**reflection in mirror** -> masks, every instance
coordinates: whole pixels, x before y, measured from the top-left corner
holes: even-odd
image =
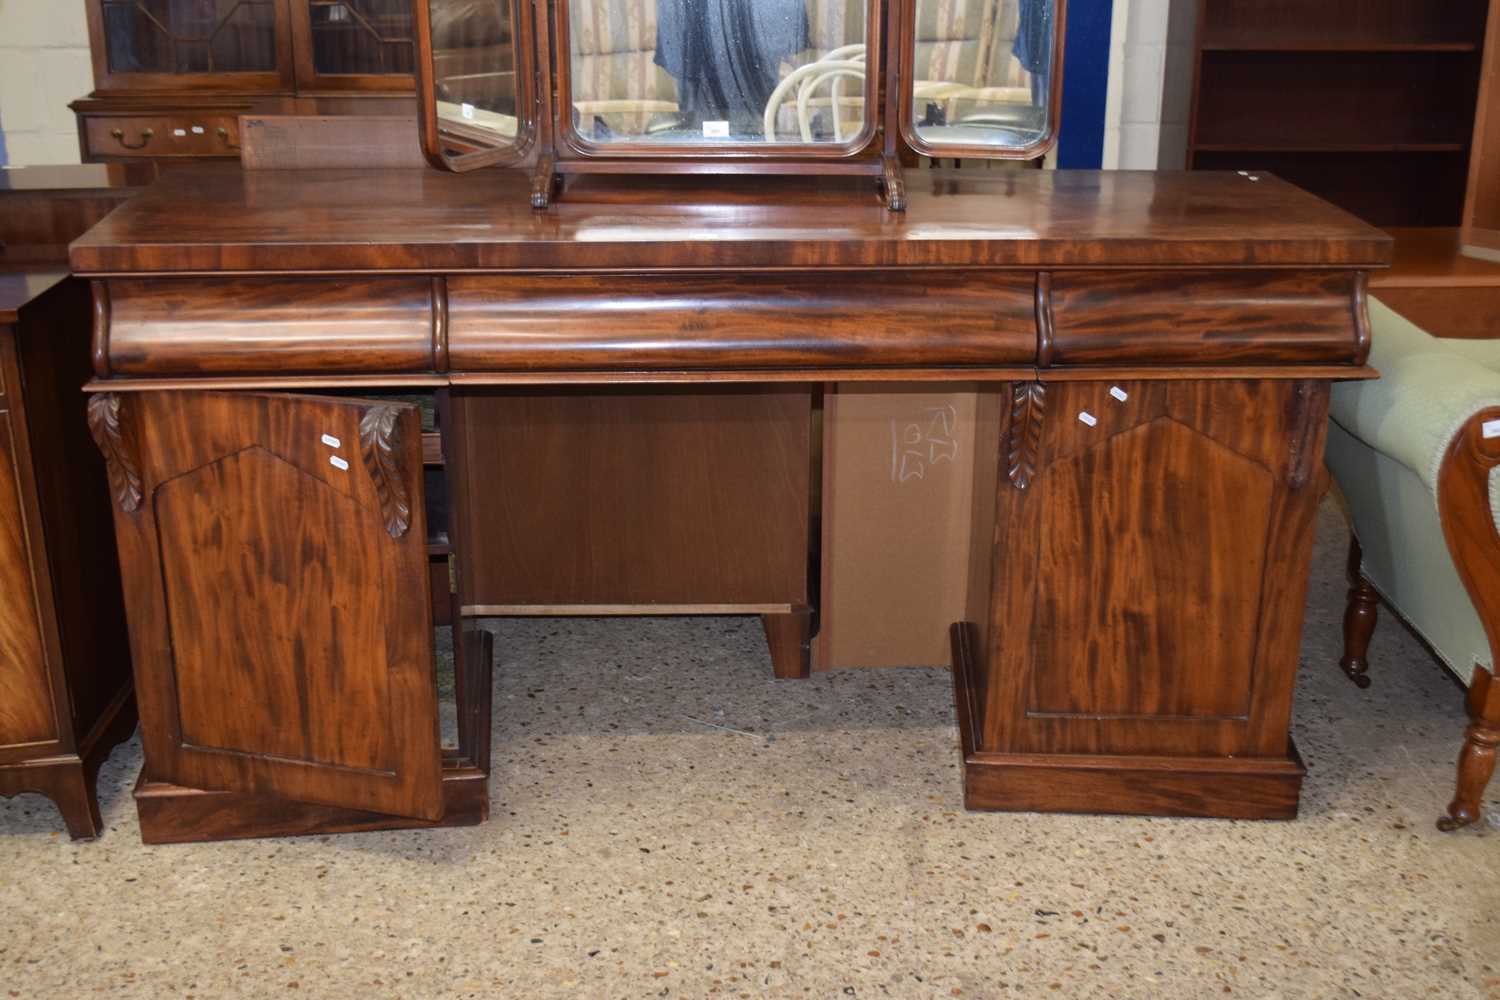
[[[437,116],[444,145],[450,156],[514,145],[518,134],[515,45],[513,0],[429,0],[432,51],[432,75]]]
[[[868,123],[865,79],[868,0],[573,0],[569,4],[569,84],[574,130],[585,140],[602,144],[623,142],[674,145],[849,143],[859,138]]]
[[[1050,137],[1057,0],[915,0],[916,13],[912,121],[916,137],[930,146],[986,147],[998,154],[1034,146]]]

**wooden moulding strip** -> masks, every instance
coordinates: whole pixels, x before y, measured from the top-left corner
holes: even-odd
[[[96,279],[90,282],[93,298],[92,365],[96,378],[108,378],[111,373],[109,354],[109,335],[111,320],[109,289],[108,282]]]
[[[1305,767],[1290,741],[1284,758],[1033,753],[1003,753],[982,749],[976,702],[978,664],[972,623],[963,622],[952,625],[953,678],[963,760],[965,807],[972,810],[1021,811],[1256,819],[1295,819]]]
[[[202,377],[150,377],[95,379],[83,386],[86,392],[360,389],[443,388],[451,386],[494,387],[545,385],[620,385],[819,382],[879,383],[886,382],[956,383],[1034,381],[1055,382],[1125,380],[1366,380],[1380,377],[1372,367],[1351,365],[1304,366],[1176,366],[1148,367],[1048,368],[1017,367],[997,368],[852,368],[842,369],[699,371],[634,371],[460,372],[456,373]]]
[[[787,603],[769,603],[765,604],[669,604],[591,605],[466,605],[461,608],[461,615],[466,617],[621,616],[654,615],[681,615],[786,614],[794,611],[794,606]]]
[[[457,757],[445,760],[442,776],[442,790],[445,807],[443,819],[431,821],[301,802],[269,795],[205,790],[151,780],[143,769],[133,791],[140,820],[142,841],[150,845],[270,837],[319,835],[351,832],[481,825],[489,816],[488,773]]]

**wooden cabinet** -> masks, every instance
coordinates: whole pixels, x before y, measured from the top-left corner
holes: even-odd
[[[181,831],[168,806],[170,786],[220,791],[315,808],[299,820],[310,830],[372,814],[417,822],[462,821],[472,814],[448,814],[437,712],[420,419],[417,407],[404,403],[279,394],[184,392],[93,396],[89,412],[108,461],[136,655],[148,766],[142,790],[157,810],[142,826],[148,841],[172,840]]]
[[[1320,458],[1327,411],[1327,384],[1290,381],[1081,381],[1016,383],[989,404],[1004,427],[1004,475],[984,482],[976,501],[994,510],[995,536],[975,546],[969,622],[955,626],[955,664],[966,761],[966,800],[971,807],[1232,816],[1294,816],[1302,768],[1287,739],[1313,525],[1325,478]],[[1142,781],[1122,780],[1099,766],[1105,758]]]
[[[238,115],[251,113],[348,114],[413,113],[414,44],[411,0],[102,0],[87,0],[96,91],[71,105],[78,116],[81,151],[86,161],[238,156]]]
[[[975,392],[969,558],[961,603],[953,648],[969,805],[990,808],[1283,818],[1294,815],[1303,771],[1290,741],[1290,710],[1330,381],[1368,377],[1367,273],[1390,261],[1386,236],[1279,180],[1200,174],[933,171],[897,213],[858,176],[745,178],[725,189],[699,179],[581,178],[552,213],[534,211],[526,174],[380,170],[327,173],[315,191],[295,171],[174,171],[72,245],[73,267],[98,280],[93,413],[110,464],[144,725],[147,770],[136,794],[145,838],[154,842],[478,822],[486,815],[492,661],[478,617],[515,614],[721,612],[763,615],[777,675],[802,677],[819,607],[821,459],[813,441],[827,384],[925,383]],[[447,606],[456,606],[456,740],[444,748],[435,696],[433,555],[452,553]],[[454,514],[441,546],[428,539],[421,429],[408,403],[368,397],[374,391],[434,392],[440,437],[424,458],[448,486]],[[879,468],[954,455],[946,428],[882,428]],[[844,543],[827,555],[833,576],[879,572],[889,561],[859,562]],[[870,548],[911,543],[897,523]],[[917,623],[939,642],[953,620]]]
[[[95,786],[97,771],[111,749],[132,733],[136,720],[126,633],[103,468],[84,421],[81,387],[88,374],[90,310],[86,285],[59,274],[0,274],[0,537],[0,795],[40,791],[56,803],[73,838],[97,837],[102,828]]]
[[[462,454],[455,456],[462,613],[466,616],[683,613],[760,614],[766,622],[777,677],[803,677],[810,671],[813,447],[815,391],[803,385],[498,392],[478,389],[454,394],[454,417],[463,434]]]

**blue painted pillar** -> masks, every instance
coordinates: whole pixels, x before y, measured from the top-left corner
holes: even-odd
[[[1114,0],[1068,0],[1064,62],[1063,94],[1057,163],[1060,168],[1097,169],[1102,166],[1112,20]]]

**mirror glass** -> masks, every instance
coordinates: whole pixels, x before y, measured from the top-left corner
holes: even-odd
[[[1051,138],[1057,30],[1056,0],[915,0],[912,125],[915,138],[930,146],[985,147],[996,155],[1035,147]]]
[[[574,130],[585,141],[602,145],[627,143],[674,146],[847,144],[859,139],[869,123],[866,82],[869,0],[569,0],[567,24],[570,59],[567,84]]]
[[[453,157],[477,151],[515,146],[519,132],[514,7],[514,0],[429,0],[428,11],[432,50],[432,76],[437,120],[446,155]]]

